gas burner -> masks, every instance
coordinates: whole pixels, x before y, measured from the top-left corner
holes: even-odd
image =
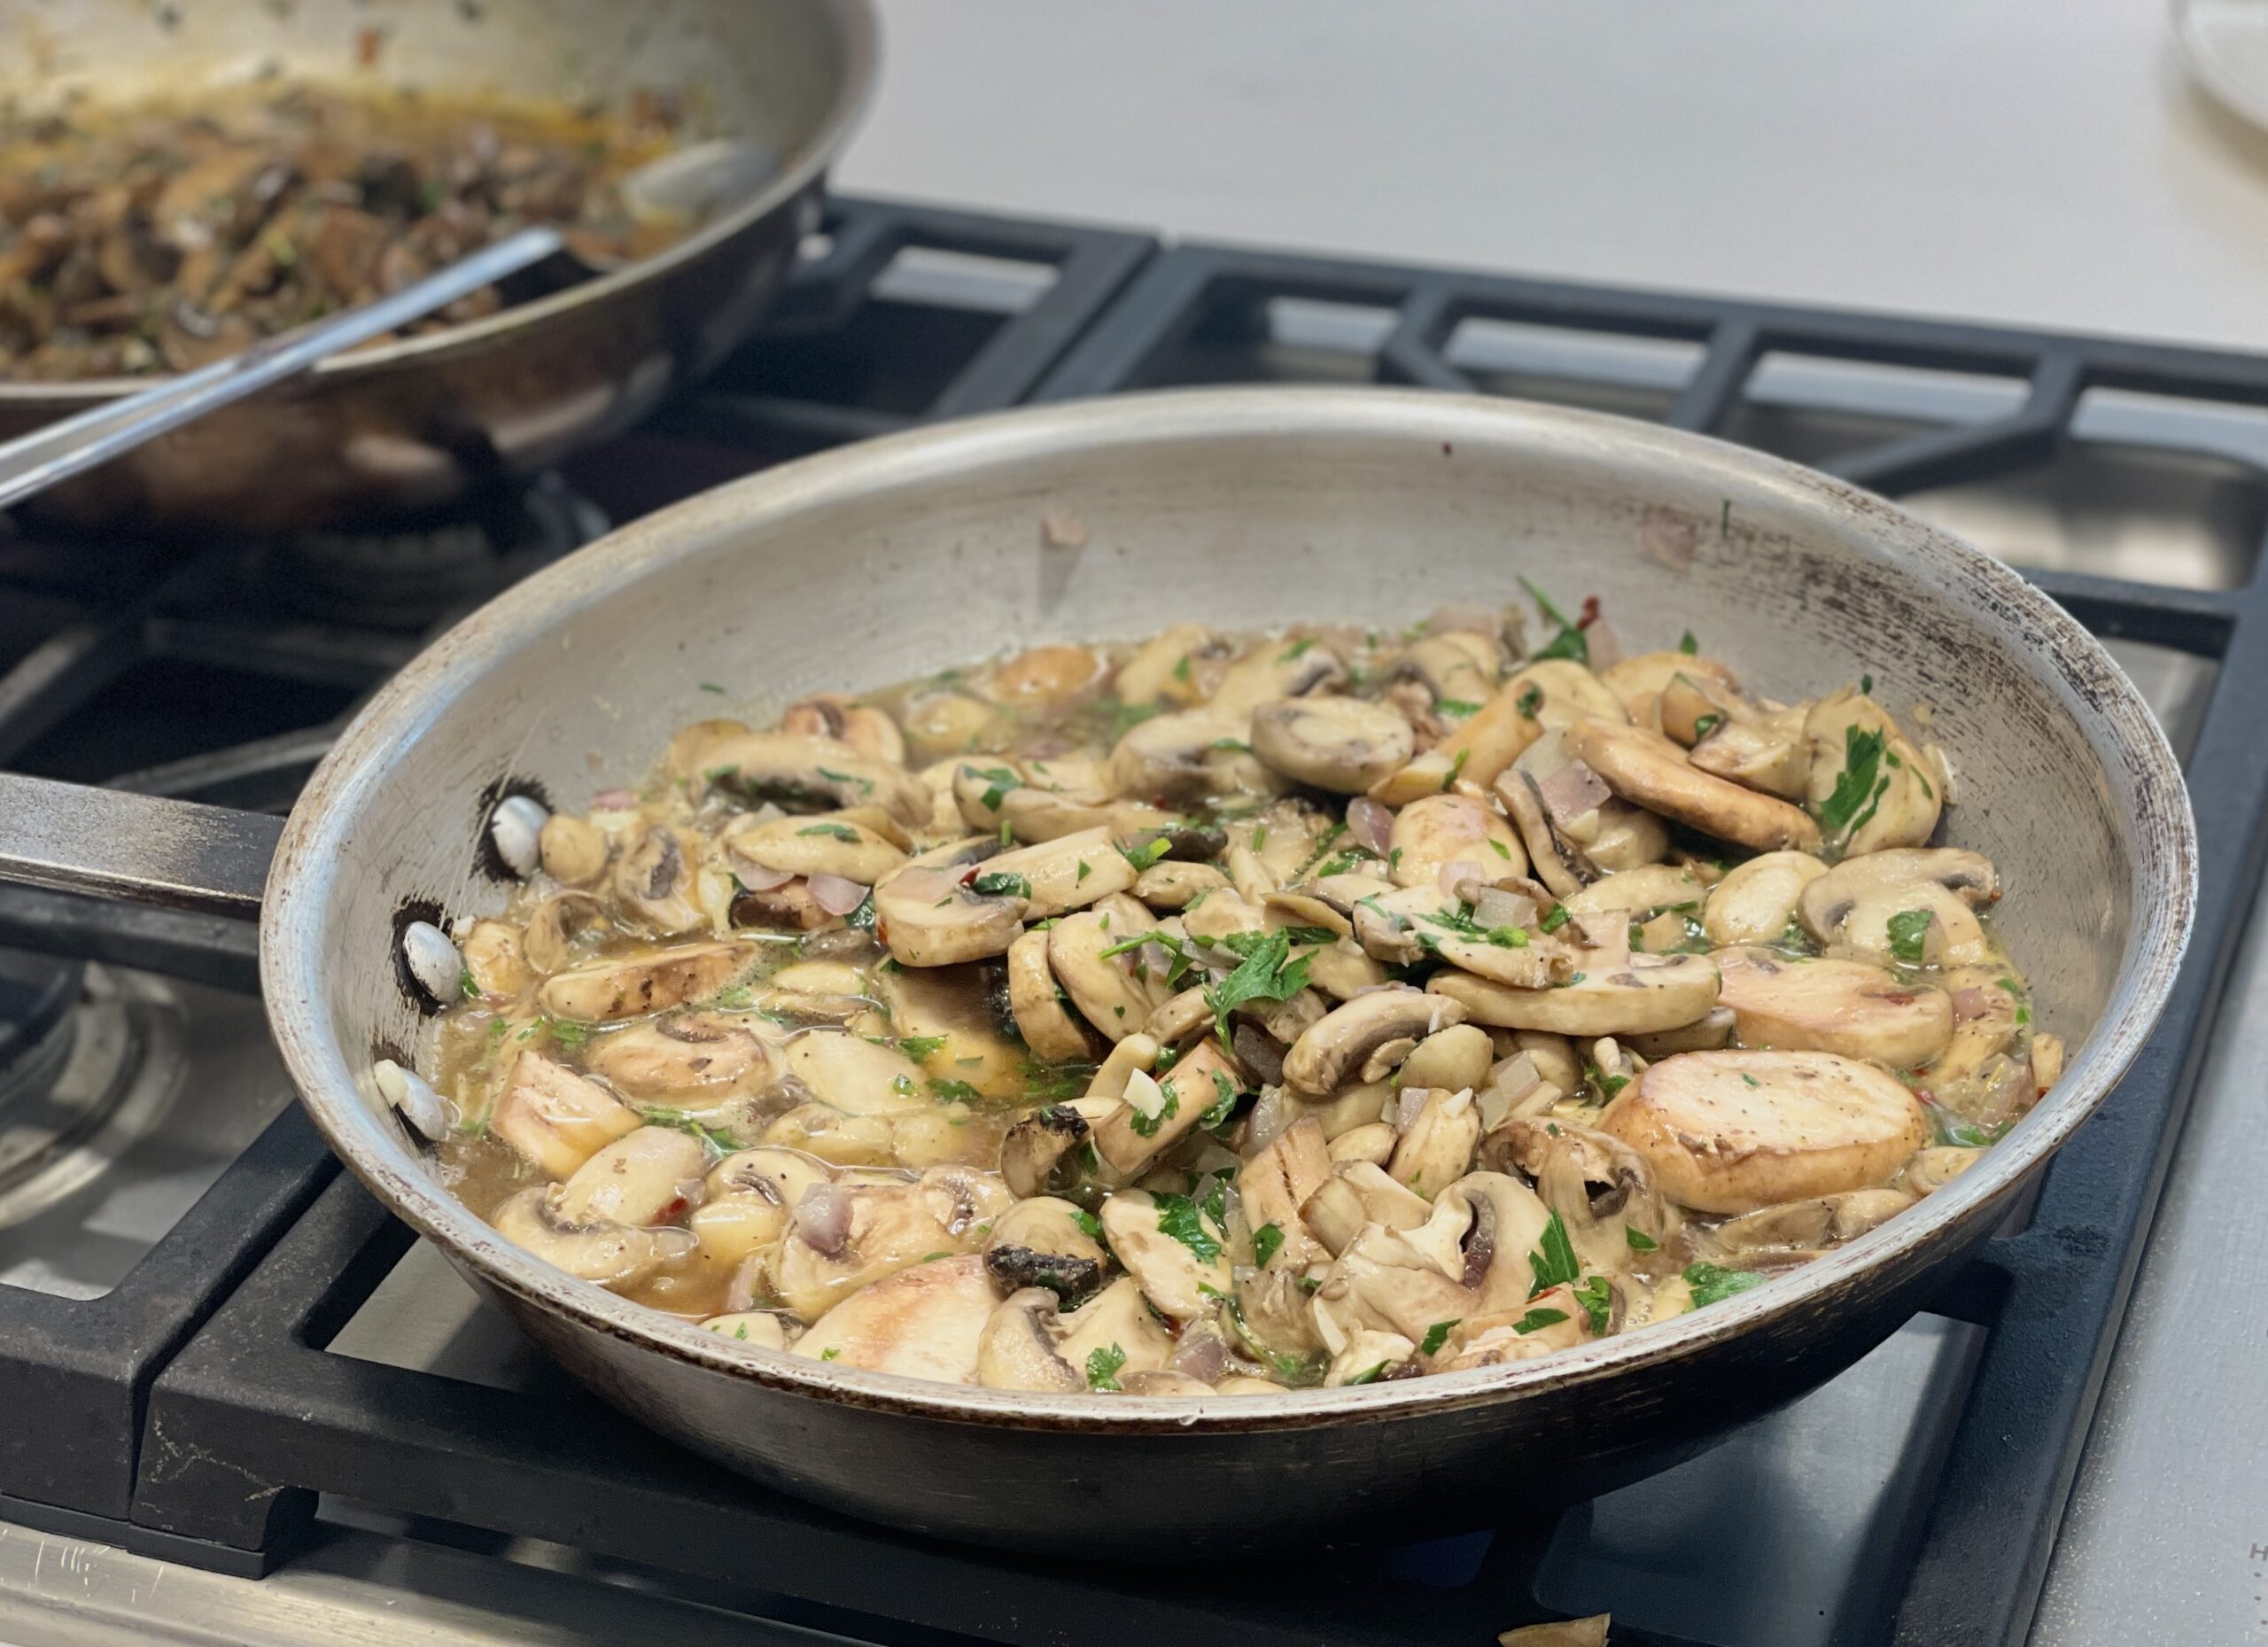
[[[307,618],[417,631],[485,598],[606,532],[609,523],[599,508],[571,489],[556,474],[546,473],[521,492],[439,522],[366,532],[311,532],[284,538],[254,559],[253,565],[270,591],[289,609]]]

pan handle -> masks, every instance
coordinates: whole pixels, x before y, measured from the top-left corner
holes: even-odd
[[[284,820],[270,815],[0,773],[0,881],[206,915],[255,920]]]

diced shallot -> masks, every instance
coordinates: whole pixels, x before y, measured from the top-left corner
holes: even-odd
[[[1393,815],[1382,804],[1367,796],[1356,796],[1348,802],[1346,811],[1347,827],[1355,840],[1371,852],[1384,858],[1388,852]]]
[[[792,872],[757,865],[745,858],[735,857],[734,860],[734,874],[742,888],[750,892],[764,892],[777,890],[794,878]]]
[[[807,1189],[796,1208],[794,1220],[796,1234],[808,1247],[831,1259],[841,1256],[848,1242],[853,1203],[848,1194],[831,1183],[819,1183]]]
[[[1594,812],[1611,797],[1612,791],[1601,778],[1582,761],[1572,761],[1537,784],[1538,796],[1554,824],[1565,827],[1574,820]]]
[[[1475,881],[1486,885],[1487,874],[1485,866],[1474,860],[1459,859],[1444,864],[1437,874],[1437,888],[1443,895],[1453,898],[1463,897],[1459,888],[1464,883]]]
[[[1474,923],[1488,930],[1502,927],[1525,928],[1535,923],[1538,913],[1534,901],[1529,897],[1493,887],[1482,887],[1474,903],[1473,916]]]
[[[869,890],[866,886],[843,877],[824,873],[814,873],[808,877],[808,884],[814,903],[831,915],[846,916],[857,910],[865,900]]]

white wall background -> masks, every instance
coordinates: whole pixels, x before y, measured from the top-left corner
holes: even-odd
[[[2157,0],[886,0],[882,95],[838,176],[844,188],[1305,248],[1616,282],[2045,324],[2268,349],[2268,144],[2186,85]]]

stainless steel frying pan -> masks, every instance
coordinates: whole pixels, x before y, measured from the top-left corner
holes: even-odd
[[[81,108],[162,99],[177,105],[263,79],[615,106],[646,90],[676,94],[691,113],[687,138],[742,138],[780,157],[769,183],[656,257],[478,322],[332,359],[295,384],[200,422],[38,500],[38,513],[72,526],[175,530],[212,525],[266,532],[357,522],[441,505],[486,477],[533,470],[642,418],[672,387],[713,367],[750,331],[818,218],[819,184],[863,111],[875,73],[875,35],[869,0],[296,0],[286,5],[224,0],[0,0],[0,99],[33,112],[66,102]],[[138,378],[57,384],[0,383],[0,439],[150,385]]]
[[[310,782],[264,878],[262,972],[274,1029],[310,1111],[349,1167],[576,1374],[628,1414],[757,1478],[858,1514],[969,1541],[1124,1558],[1480,1525],[1525,1505],[1597,1492],[1685,1455],[1846,1367],[1894,1329],[1993,1227],[2135,1056],[2179,969],[2194,903],[2194,830],[2176,761],[2129,681],[2077,623],[2006,568],[1867,493],[1757,454],[1648,425],[1501,401],[1380,391],[1262,389],[1152,395],[1018,412],[869,443],[773,470],[644,520],[513,589],[442,639],[373,700]],[[1691,630],[1764,692],[1791,699],[1867,672],[1895,710],[1927,700],[1961,775],[1947,837],[1992,854],[2008,889],[2000,929],[2032,978],[2042,1021],[2073,1048],[2063,1080],[1982,1164],[1884,1227],[1790,1276],[1677,1320],[1534,1362],[1366,1387],[1195,1400],[1043,1396],[922,1383],[748,1349],[565,1278],[498,1237],[446,1193],[372,1084],[371,1060],[416,1043],[422,1014],[392,956],[404,910],[490,911],[506,896],[482,850],[487,808],[508,785],[579,810],[596,789],[635,781],[676,725],[717,712],[701,681],[726,682],[759,713],[804,692],[894,681],[1031,641],[1136,635],[1190,618],[1231,627],[1312,619],[1408,620],[1446,601],[1514,599],[1518,571],[1571,598],[1596,593],[1620,633],[1640,642]],[[12,781],[0,783],[0,868],[52,885],[135,882],[141,895],[224,909],[257,901],[268,839],[232,815]],[[1045,546],[1042,511],[1072,513],[1089,529],[1082,548]]]

